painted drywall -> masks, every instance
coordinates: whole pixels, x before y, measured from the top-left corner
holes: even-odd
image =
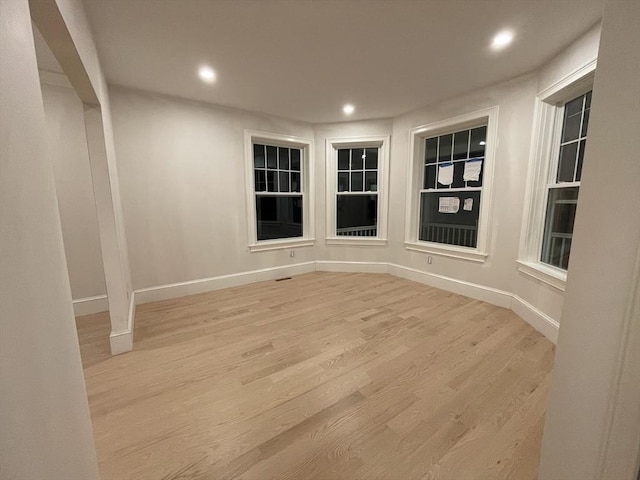
[[[73,45],[63,45],[60,53],[68,58],[79,58],[81,63],[71,62],[74,71],[65,72],[73,84],[76,77],[86,75],[99,105],[85,106],[85,130],[92,133],[87,139],[92,167],[95,197],[98,215],[102,253],[112,329],[112,333],[128,332],[132,342],[130,303],[132,290],[128,257],[119,188],[107,85],[101,69],[95,45],[81,0],[54,0],[57,10],[53,15],[60,15],[64,24],[63,28],[59,24],[54,27],[68,30]],[[47,22],[56,22],[56,18],[49,19],[47,15],[38,14],[39,5],[32,5],[36,12],[38,26],[46,40],[45,28]],[[96,103],[90,96],[84,102]],[[64,69],[65,64],[58,58]]]
[[[519,240],[524,187],[526,183],[527,166],[537,80],[536,75],[528,75],[505,83],[481,90],[465,96],[417,110],[394,120],[391,156],[392,161],[390,237],[393,263],[423,271],[510,292],[515,274],[515,262]],[[486,261],[482,263],[406,250],[404,246],[407,175],[410,167],[409,150],[409,129],[493,106],[499,106],[497,134],[498,138],[495,158],[490,231]],[[427,255],[433,255],[433,264],[427,265]]]
[[[0,462],[3,478],[17,479],[88,480],[99,478],[72,304],[52,167],[46,142],[45,121],[36,62],[29,8],[26,0],[0,1],[0,159],[0,215],[2,227],[0,231],[0,403]]]
[[[631,302],[636,292],[632,291],[634,276],[640,274],[640,216],[637,209],[640,203],[640,60],[637,49],[640,44],[640,3],[633,1],[609,0],[605,7],[597,70],[595,76],[588,142],[586,148],[564,306],[543,441],[540,480],[572,479],[634,479],[636,458],[626,458],[617,471],[609,471],[605,476],[600,469],[603,453],[601,441],[607,438],[611,399],[616,389],[619,354],[629,322],[640,322],[640,317],[631,318]],[[612,200],[622,211],[611,213]],[[637,451],[638,445],[624,447]]]
[[[134,289],[138,289],[315,260],[313,247],[295,248],[295,258],[289,256],[289,250],[249,252],[246,216],[244,130],[248,129],[314,139],[314,128],[307,124],[114,87],[111,92],[114,133]]]
[[[326,228],[326,163],[326,139],[343,138],[351,138],[371,136],[390,136],[392,132],[392,120],[372,120],[368,121],[347,122],[317,125],[315,129],[316,171],[316,235],[318,239],[316,250],[317,260],[326,261],[379,262],[389,262],[389,245],[383,246],[360,246],[328,245],[325,239],[327,235]]]
[[[73,300],[106,294],[96,210],[85,132],[83,108],[82,103],[72,88],[56,86],[41,83],[45,114],[48,149],[53,166],[67,263]]]

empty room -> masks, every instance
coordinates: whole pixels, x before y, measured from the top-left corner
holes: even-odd
[[[638,480],[640,473],[640,1],[627,0],[0,0],[0,279],[0,478],[10,480],[312,479],[319,480]]]

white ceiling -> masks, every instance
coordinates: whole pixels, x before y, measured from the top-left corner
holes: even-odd
[[[316,123],[346,120],[340,108],[349,101],[357,107],[351,119],[391,117],[422,106],[532,71],[554,56],[600,19],[603,0],[339,0],[85,0],[104,71],[110,83]],[[492,52],[489,45],[494,34],[505,27],[515,31],[515,41],[505,52]],[[217,71],[218,80],[212,85],[202,83],[197,76],[197,67],[207,63]]]

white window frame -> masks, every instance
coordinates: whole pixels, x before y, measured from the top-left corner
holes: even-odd
[[[494,164],[498,138],[497,136],[498,106],[488,108],[437,122],[412,128],[409,132],[409,140],[410,162],[407,180],[407,186],[405,230],[405,243],[405,249],[477,262],[484,262],[488,255],[488,244],[490,229],[490,216],[493,192]],[[449,245],[433,242],[422,241],[418,239],[420,207],[420,195],[423,180],[425,139],[487,124],[487,129],[481,202],[479,216],[476,248]]]
[[[248,248],[252,252],[310,246],[315,244],[314,231],[315,220],[314,209],[314,175],[313,140],[301,137],[251,130],[245,130],[244,134],[245,150],[245,180],[247,224],[248,234]],[[254,168],[253,147],[254,143],[280,147],[297,148],[301,149],[301,194],[303,198],[303,237],[257,241],[256,196],[254,178]]]
[[[390,136],[366,136],[343,138],[332,138],[326,139],[326,244],[333,245],[383,246],[387,244],[388,238],[388,191]],[[336,232],[337,212],[337,153],[339,149],[350,149],[352,148],[378,148],[378,181],[377,192],[378,202],[377,235],[373,237],[357,237],[337,236]],[[364,191],[357,194],[368,194]]]
[[[561,291],[565,290],[567,271],[542,262],[541,257],[549,187],[551,177],[555,175],[559,159],[559,149],[565,103],[591,90],[597,62],[594,60],[542,91],[536,96],[534,115],[534,128],[531,145],[527,187],[518,258],[515,265],[518,271]],[[577,186],[579,183],[562,183],[563,187]]]

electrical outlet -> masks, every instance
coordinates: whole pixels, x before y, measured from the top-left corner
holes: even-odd
[[[428,256],[427,258],[427,262],[428,264],[432,264],[432,256]]]
[[[290,256],[291,258],[295,257],[295,251],[293,250],[290,251]]]

